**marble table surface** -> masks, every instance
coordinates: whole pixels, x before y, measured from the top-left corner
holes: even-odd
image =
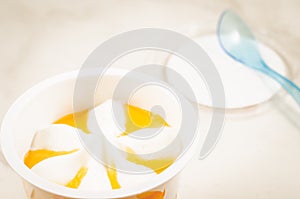
[[[67,71],[78,69],[90,52],[101,43],[113,35],[125,31],[143,27],[155,27],[166,28],[188,34],[214,32],[218,17],[223,10],[230,8],[234,9],[246,19],[257,34],[259,38],[263,38],[276,48],[288,64],[293,79],[299,84],[300,64],[300,0],[226,0],[222,1],[214,0],[190,0],[186,1],[156,0],[148,1],[142,0],[81,1],[77,0],[55,1],[39,1],[35,0],[25,1],[10,1],[0,0],[0,99],[0,120],[4,117],[5,113],[16,98],[26,90],[43,79]],[[292,100],[282,91],[269,102],[243,110],[229,111],[228,110],[222,136],[214,151],[205,160],[198,160],[198,153],[185,169],[182,174],[179,198],[186,199],[241,199],[280,199],[284,198],[295,199],[300,198],[300,127],[297,122],[299,115],[298,107],[294,105]],[[21,181],[5,164],[0,163],[0,198],[26,199]]]

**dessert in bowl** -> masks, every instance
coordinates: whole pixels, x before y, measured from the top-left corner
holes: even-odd
[[[130,137],[145,128],[161,128],[167,131],[157,138],[166,143],[174,137],[180,125],[175,116],[180,114],[180,109],[176,108],[174,99],[174,104],[170,103],[169,96],[161,93],[160,98],[148,91],[139,95],[129,103],[115,102],[123,108],[123,114],[124,127],[118,128],[114,125],[111,115],[113,90],[120,79],[127,71],[118,69],[110,69],[102,79],[107,84],[96,92],[104,94],[95,99],[95,107],[88,107],[82,106],[82,117],[86,124],[78,122],[75,126],[73,115],[73,104],[74,88],[78,71],[71,72],[56,76],[38,84],[29,90],[16,101],[5,116],[1,130],[1,145],[3,153],[7,161],[14,171],[22,177],[28,197],[33,199],[41,198],[45,199],[56,198],[111,198],[146,199],[151,198],[160,199],[173,199],[177,197],[178,175],[194,153],[197,144],[196,140],[179,158],[180,147],[168,154],[163,154],[159,157],[155,157],[151,160],[142,158],[139,154],[149,153],[153,149],[158,148],[161,143],[154,139],[147,144],[147,141],[140,145]],[[138,168],[142,167],[146,172],[136,175],[118,170],[118,161],[115,162],[115,167],[99,163],[91,156],[81,142],[77,134],[93,134],[93,124],[89,125],[88,119],[90,110],[94,112],[98,119],[106,122],[99,123],[104,132],[108,132],[108,140],[125,151],[127,155],[110,158],[109,160],[122,159]],[[165,116],[153,112],[150,108],[156,100],[162,101],[167,107]]]

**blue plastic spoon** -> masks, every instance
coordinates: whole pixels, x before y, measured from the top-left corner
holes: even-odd
[[[248,67],[255,69],[267,75],[277,81],[295,100],[300,107],[300,88],[294,83],[290,80],[276,72],[267,65],[263,59],[259,51],[257,43],[253,34],[249,28],[242,20],[238,15],[231,11],[225,11],[221,16],[219,20],[217,33],[220,45],[229,56]]]

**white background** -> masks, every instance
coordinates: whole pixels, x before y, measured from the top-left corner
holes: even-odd
[[[210,33],[214,32],[218,17],[225,8],[233,8],[244,17],[260,38],[268,38],[271,44],[279,50],[291,69],[293,78],[297,80],[300,64],[300,20],[300,0],[256,0],[240,1],[236,0],[178,1],[141,0],[129,1],[81,1],[77,0],[57,1],[8,1],[0,0],[0,120],[9,107],[18,96],[33,85],[46,78],[59,73],[79,68],[89,53],[103,41],[115,34],[128,30],[144,27],[158,27],[172,29],[188,35]],[[222,137],[214,151],[204,160],[198,160],[196,156],[183,172],[180,194],[181,199],[241,199],[280,199],[284,198],[293,199],[300,199],[300,128],[294,125],[291,120],[297,120],[300,114],[291,115],[291,111],[287,108],[283,108],[284,114],[278,110],[278,104],[271,102],[244,110],[228,112]],[[25,198],[20,180],[10,169],[0,163],[0,197],[8,199],[21,199]],[[276,99],[283,106],[290,104],[290,100],[283,91]],[[205,122],[206,109],[202,114]],[[285,114],[290,115],[290,120]]]

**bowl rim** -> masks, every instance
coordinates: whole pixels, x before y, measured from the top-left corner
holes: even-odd
[[[1,125],[0,138],[0,146],[3,154],[9,166],[24,180],[36,187],[47,192],[64,197],[79,198],[88,198],[92,199],[99,198],[120,198],[133,196],[137,194],[152,190],[166,183],[171,180],[181,172],[188,162],[194,155],[197,148],[197,144],[199,141],[199,133],[197,133],[194,139],[186,151],[183,152],[182,156],[171,165],[168,169],[144,183],[131,187],[114,190],[99,192],[91,192],[68,188],[49,181],[39,176],[26,167],[22,160],[15,149],[14,144],[14,139],[10,129],[14,124],[14,119],[26,104],[41,92],[55,84],[62,83],[67,80],[71,80],[77,77],[80,70],[76,70],[56,75],[38,83],[23,93],[11,106],[5,115]],[[110,68],[105,75],[115,76],[119,76],[129,71],[124,69],[116,68]],[[145,74],[141,75],[145,77]],[[199,131],[198,127],[197,131]]]

